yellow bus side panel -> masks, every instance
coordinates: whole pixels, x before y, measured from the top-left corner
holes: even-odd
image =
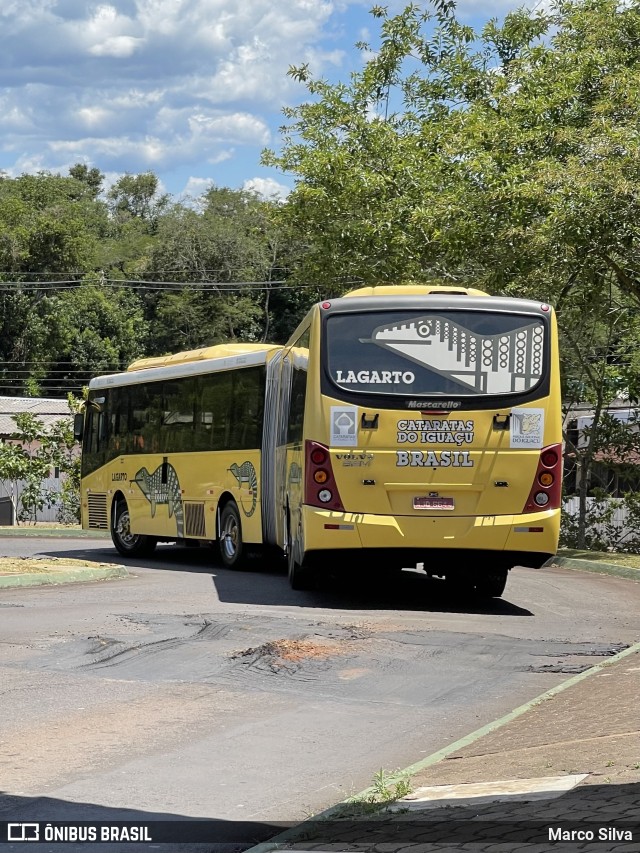
[[[243,541],[258,544],[262,541],[261,503],[259,498],[260,450],[241,450],[210,453],[186,453],[169,455],[166,460],[175,473],[175,479],[169,471],[166,484],[161,482],[163,456],[143,454],[119,457],[83,479],[83,516],[86,511],[87,493],[106,494],[108,518],[115,495],[119,491],[124,495],[130,512],[132,532],[166,538],[196,538],[211,540],[216,539],[216,512],[221,495],[226,492],[232,495],[240,510]]]

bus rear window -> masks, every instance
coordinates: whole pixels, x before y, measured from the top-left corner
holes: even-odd
[[[325,338],[325,363],[332,385],[345,391],[371,394],[423,396],[499,396],[524,394],[535,388],[545,376],[546,327],[543,318],[500,312],[472,311],[405,311],[338,313],[327,318]]]

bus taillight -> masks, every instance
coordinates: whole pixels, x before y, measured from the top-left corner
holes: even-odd
[[[524,513],[535,512],[544,509],[558,509],[561,503],[562,461],[561,444],[555,444],[542,449],[532,487],[528,498],[523,510]]]
[[[329,451],[327,447],[314,441],[306,440],[305,445],[306,464],[305,469],[305,504],[332,510],[345,511],[336,484],[332,469]]]

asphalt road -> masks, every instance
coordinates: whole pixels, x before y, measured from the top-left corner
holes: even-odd
[[[403,572],[394,582],[369,587],[361,580],[334,580],[311,592],[292,592],[284,575],[274,571],[235,573],[218,567],[211,552],[163,546],[143,565],[122,559],[131,573],[128,579],[85,584],[0,590],[0,820],[82,820],[207,818],[231,829],[263,822],[296,822],[365,788],[380,768],[391,770],[410,765],[637,640],[640,585],[618,578],[560,569],[514,569],[503,598],[483,605],[450,597],[442,584],[416,572]],[[50,555],[120,561],[107,540],[0,538],[0,555]],[[266,835],[256,826],[255,840]]]

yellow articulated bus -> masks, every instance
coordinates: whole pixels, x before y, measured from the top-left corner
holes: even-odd
[[[238,344],[222,345],[132,363],[127,372],[91,379],[83,422],[76,423],[76,435],[82,436],[81,511],[85,529],[109,529],[116,547],[123,555],[150,554],[160,540],[193,543],[220,540],[223,559],[230,566],[244,558],[244,543],[262,544],[260,492],[264,405],[268,361],[282,348],[270,345]]]
[[[218,347],[135,363],[127,373],[92,380],[86,412],[82,488],[83,522],[86,527],[111,527],[116,546],[124,553],[147,551],[159,540],[218,541],[225,566],[239,567],[251,546],[275,546],[286,555],[291,586],[304,589],[316,573],[354,565],[373,571],[423,565],[425,572],[482,595],[500,596],[513,565],[539,567],[556,552],[559,532],[561,485],[561,413],[557,331],[552,307],[535,301],[488,296],[474,289],[421,286],[364,288],[314,305],[285,346]],[[176,427],[181,440],[169,438]]]

